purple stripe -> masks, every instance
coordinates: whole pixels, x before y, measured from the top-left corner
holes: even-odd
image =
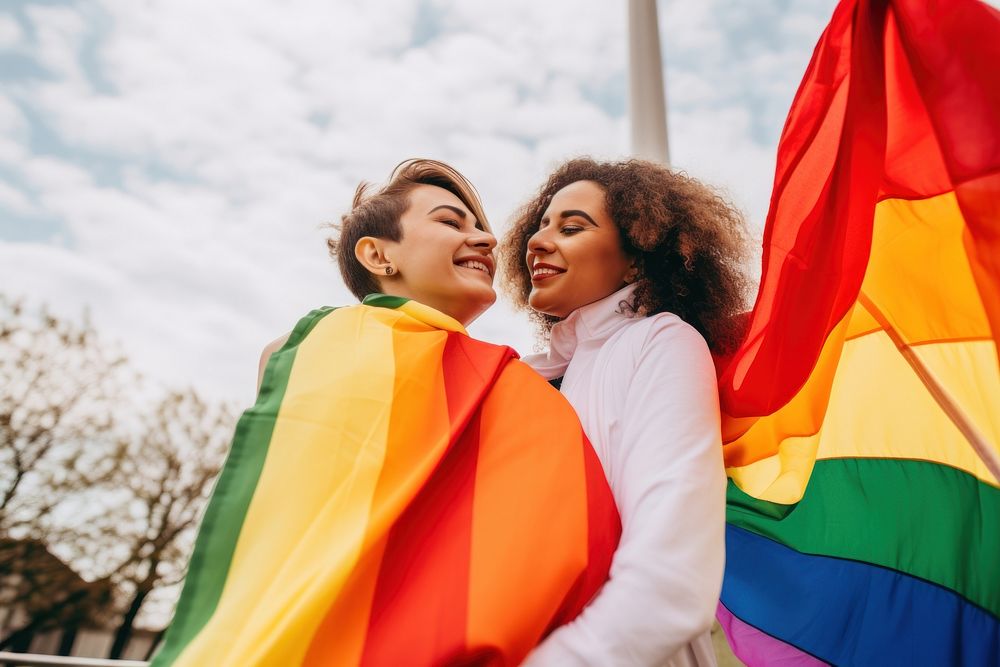
[[[734,615],[720,602],[717,608],[716,617],[723,629],[733,652],[743,663],[749,667],[760,665],[796,667],[811,667],[828,664],[746,623]]]

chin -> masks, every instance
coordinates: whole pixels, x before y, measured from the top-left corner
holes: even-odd
[[[550,299],[545,298],[533,290],[530,294],[528,300],[528,305],[534,310],[543,314],[560,318],[566,317],[563,311],[557,304],[552,303]]]
[[[478,288],[480,289],[473,290],[469,298],[480,301],[485,304],[484,307],[487,307],[493,304],[497,299],[497,294],[495,290],[492,286],[483,285]]]
[[[464,325],[468,325],[495,303],[497,299],[497,294],[492,288],[485,286],[477,290],[466,290],[461,294],[455,296],[455,302],[462,304],[462,312],[466,316],[459,318],[455,318],[463,322]]]

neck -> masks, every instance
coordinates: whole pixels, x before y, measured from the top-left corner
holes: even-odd
[[[473,308],[465,304],[456,303],[452,300],[439,298],[428,295],[422,295],[403,288],[385,289],[381,292],[386,295],[412,300],[441,312],[461,323],[463,327],[467,327],[485,311],[486,307]]]

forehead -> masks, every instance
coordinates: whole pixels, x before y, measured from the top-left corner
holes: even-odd
[[[427,184],[421,184],[414,187],[409,193],[410,208],[420,215],[424,215],[434,208],[443,205],[453,206],[465,212],[475,220],[475,217],[461,199],[453,193],[441,187]]]
[[[578,209],[593,213],[603,213],[605,209],[605,191],[603,187],[594,181],[577,181],[564,187],[555,193],[550,201],[547,212],[557,212],[570,209]]]

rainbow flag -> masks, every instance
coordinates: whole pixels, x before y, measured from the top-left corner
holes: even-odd
[[[517,664],[551,629],[574,618],[605,581],[620,532],[619,518],[600,464],[569,404],[509,349],[470,339],[457,321],[416,302],[376,294],[355,307],[317,309],[298,323],[285,346],[268,361],[257,403],[240,418],[231,449],[204,518],[176,614],[153,666]]]
[[[736,655],[748,664],[1000,665],[1000,367],[996,342],[1000,328],[1000,13],[973,0],[846,0],[839,5],[820,40],[788,116],[779,147],[775,185],[765,232],[762,283],[745,343],[733,357],[720,363],[726,464],[731,479],[728,496],[727,565],[719,615]]]

